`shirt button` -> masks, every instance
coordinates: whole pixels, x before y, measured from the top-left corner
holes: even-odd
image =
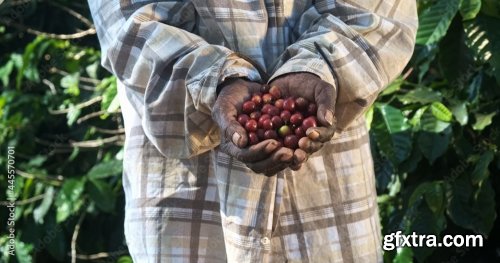
[[[261,239],[261,243],[264,245],[268,245],[270,242],[269,238],[267,237],[265,237]]]

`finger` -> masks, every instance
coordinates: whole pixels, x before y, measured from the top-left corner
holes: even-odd
[[[250,96],[255,93],[261,93],[261,92],[263,88],[263,84],[262,84],[255,82],[246,82],[247,86],[249,89]]]
[[[283,164],[276,165],[270,168],[270,169],[263,173],[264,175],[270,177],[275,175],[279,172],[289,167],[289,165],[285,163]]]
[[[290,95],[289,88],[288,79],[287,75],[285,75],[275,79],[270,83],[268,84],[269,88],[275,86],[279,88],[281,93],[283,97],[289,96]]]
[[[293,158],[292,166],[300,165],[301,164],[307,160],[307,153],[303,150],[299,148],[294,151]]]
[[[227,141],[231,141],[234,145],[240,148],[244,148],[248,143],[247,133],[245,129],[241,126],[242,125],[233,118],[235,117],[229,117],[230,120],[229,120],[228,124],[225,129],[224,136]]]
[[[257,162],[249,163],[246,165],[255,172],[260,173],[268,173],[269,171],[273,172],[279,168],[283,165],[288,166],[292,163],[293,159],[293,152],[290,148],[281,147],[276,151],[268,158]],[[281,168],[277,171],[282,170]]]
[[[301,168],[303,164],[301,163],[302,164],[294,165],[290,166],[291,169],[295,171],[299,171]]]
[[[261,142],[244,149],[239,148],[231,142],[227,141],[221,144],[221,150],[231,156],[244,163],[252,163],[260,161],[269,158],[271,154],[279,148],[279,143],[275,140],[266,140]]]
[[[312,127],[307,130],[306,133],[307,138],[315,142],[319,142],[324,143],[330,141],[333,136],[335,132],[335,126],[330,126],[332,127]]]
[[[306,161],[308,156],[306,152],[299,148],[294,151],[294,156],[292,164],[290,166],[291,169],[295,171],[298,171],[302,166],[302,164]]]
[[[221,135],[225,140],[233,142],[233,144],[241,148],[245,147],[248,143],[246,131],[236,119],[236,108],[232,105],[218,100],[215,104],[212,113],[212,117],[219,127],[221,131]]]
[[[334,111],[335,107],[336,95],[334,89],[334,87],[326,82],[322,81],[316,88],[315,96],[315,100],[318,106],[317,114],[317,118],[320,124],[325,127],[330,127],[335,124]]]
[[[298,144],[300,149],[301,149],[305,152],[311,154],[317,151],[322,148],[323,144],[324,143],[320,142],[314,141],[307,137],[304,137],[300,139]]]

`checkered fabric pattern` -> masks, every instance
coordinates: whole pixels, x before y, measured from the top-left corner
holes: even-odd
[[[399,74],[412,54],[417,26],[416,3],[410,0],[303,0],[241,0],[233,1],[211,0],[171,1],[139,0],[93,0],[89,3],[102,47],[102,64],[119,78],[119,93],[126,129],[124,168],[124,187],[126,198],[125,232],[130,252],[135,262],[381,262],[380,234],[373,169],[368,133],[363,114],[383,88]],[[255,174],[243,164],[219,151],[217,147],[220,141],[218,128],[211,118],[217,85],[229,77],[245,77],[254,81],[266,82],[289,72],[311,72],[333,85],[337,91],[338,99],[335,112],[340,129],[332,140],[310,158],[300,171],[285,170],[272,177]],[[316,44],[322,49],[326,57],[320,56]],[[332,70],[325,59],[333,66]]]

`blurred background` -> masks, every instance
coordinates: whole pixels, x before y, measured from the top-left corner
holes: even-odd
[[[121,184],[122,147],[124,139],[122,118],[116,95],[115,78],[100,66],[100,50],[86,1],[46,0],[0,0],[0,167],[0,262],[131,262],[123,234],[124,197]],[[385,262],[500,262],[500,223],[497,219],[500,189],[500,113],[500,0],[418,0],[420,23],[414,55],[406,69],[382,94],[367,114],[377,179],[378,202],[384,234],[400,230],[404,233],[435,234],[441,237],[447,234],[482,234],[485,238],[484,248],[403,248],[384,253]],[[14,194],[16,198],[15,231],[16,256],[9,256],[8,217],[8,146],[15,148],[15,171]]]

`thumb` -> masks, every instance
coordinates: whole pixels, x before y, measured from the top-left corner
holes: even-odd
[[[335,110],[336,94],[335,90],[333,86],[323,81],[317,88],[315,94],[316,100],[318,107],[317,114],[317,118],[321,125],[325,127],[331,127],[335,124],[334,111]]]
[[[225,141],[231,141],[235,145],[240,148],[244,147],[248,144],[247,134],[245,130],[236,119],[235,115],[237,111],[234,106],[228,103],[227,99],[224,99],[221,95],[217,99],[212,112],[212,117],[219,127],[221,132],[221,135]]]
[[[226,140],[231,142],[235,145],[240,148],[244,148],[248,143],[247,133],[245,129],[243,128],[239,122],[238,122],[233,118],[227,122],[227,126],[225,127],[224,134]]]

